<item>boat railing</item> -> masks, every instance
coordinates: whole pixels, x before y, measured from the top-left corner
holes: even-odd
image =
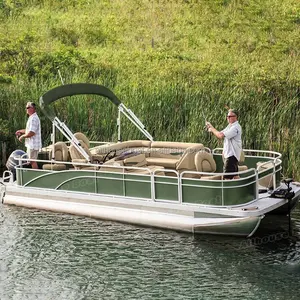
[[[13,173],[11,171],[7,170],[6,169],[3,173],[2,178],[3,176],[3,182],[6,183],[11,183],[9,184],[13,183],[14,179]]]
[[[279,160],[282,156],[282,154],[278,152],[274,151],[266,150],[259,150],[247,149],[243,149],[243,151],[246,157],[250,157],[254,156],[263,157],[278,158]],[[212,154],[222,154],[223,148],[216,148],[212,150]]]
[[[226,173],[226,175],[237,175],[240,177],[232,180],[227,180],[223,179],[224,173],[197,172],[193,171],[185,171],[180,174],[181,189],[188,186],[193,187],[193,182],[197,183],[197,187],[201,188],[201,189],[205,188],[214,189],[220,190],[221,194],[219,192],[218,194],[220,205],[215,206],[236,206],[227,203],[230,196],[226,195],[229,190],[233,191],[237,189],[242,189],[253,186],[252,192],[250,194],[252,200],[248,202],[254,201],[259,197],[258,189],[258,173],[255,168],[251,168],[243,171],[231,173]],[[189,176],[191,175],[197,175],[201,178],[194,178]],[[243,204],[245,203],[238,203],[237,206]],[[212,184],[215,183],[215,185]]]
[[[280,172],[282,169],[282,154],[278,152],[274,151],[267,150],[263,150],[243,149],[244,157],[245,155],[245,160],[243,164],[251,168],[255,168],[258,172],[258,177],[260,183],[264,177],[266,181],[269,180],[269,184],[266,186],[275,188],[278,187],[280,180]],[[222,155],[223,148],[217,148],[212,150],[212,154],[217,157]],[[272,164],[272,167],[269,165]],[[259,190],[259,185],[258,188]]]
[[[19,158],[20,164],[18,168],[22,171],[23,169],[27,171],[37,171],[42,173],[37,173],[29,179],[23,179],[22,172],[17,183],[22,186],[30,186],[36,180],[45,176],[49,173],[74,171],[83,173],[80,175],[76,175],[76,178],[83,178],[86,176],[95,180],[109,180],[124,181],[124,186],[128,183],[140,185],[144,184],[150,188],[149,199],[146,197],[149,201],[166,202],[165,201],[174,203],[185,204],[227,206],[241,205],[244,203],[254,201],[258,198],[260,174],[266,171],[265,170],[253,168],[238,172],[240,178],[232,180],[223,180],[224,173],[214,173],[191,171],[185,171],[180,173],[174,169],[156,168],[154,171],[147,167],[103,165],[78,162],[80,163],[50,160],[33,160],[26,158]],[[48,163],[68,165],[66,171],[55,171],[47,170],[46,173],[42,169],[34,170],[23,167],[24,162],[35,161],[41,164]],[[206,192],[217,195],[215,200],[210,203],[203,203],[195,201],[186,201],[189,197],[193,198]],[[243,199],[237,199],[232,205],[231,198],[235,190],[247,194],[247,201],[243,201]],[[272,172],[272,176],[280,170],[275,167],[282,162],[277,158],[272,163]],[[165,197],[166,192],[169,188],[173,190],[174,197]],[[81,167],[84,165],[90,167],[95,167],[95,170],[77,169],[76,166]],[[124,189],[122,193],[125,197],[129,197]],[[65,180],[62,176],[62,181],[72,180],[72,176]],[[220,179],[214,179],[214,177],[219,175]],[[105,166],[105,170],[101,170],[101,166]],[[101,191],[95,191],[91,193],[101,193]],[[161,175],[162,171],[168,174]],[[118,177],[116,174],[123,175]],[[265,162],[266,165],[271,162]],[[186,197],[187,193],[190,196]],[[231,173],[236,175],[238,173]]]
[[[271,176],[269,178],[269,184],[268,182],[267,186],[272,186],[276,188],[277,187],[276,180],[276,166],[282,165],[281,164],[281,160],[277,158],[276,157],[274,161],[267,161],[262,163],[257,166],[257,173],[262,175],[261,176],[260,178],[267,178],[267,176]],[[270,163],[272,166],[272,174],[265,174],[268,173],[268,169],[270,169]],[[279,171],[282,169],[280,168],[278,171]],[[272,185],[271,183],[272,180]]]

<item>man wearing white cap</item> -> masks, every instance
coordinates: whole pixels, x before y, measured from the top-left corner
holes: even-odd
[[[26,124],[26,129],[21,129],[16,131],[16,134],[20,142],[24,139],[25,139],[25,145],[27,149],[27,152],[29,159],[37,159],[39,150],[42,148],[40,120],[36,112],[36,107],[35,103],[31,102],[27,102],[26,109],[26,111],[29,116],[29,117]],[[30,161],[31,165],[33,169],[38,169],[38,165],[36,161]]]

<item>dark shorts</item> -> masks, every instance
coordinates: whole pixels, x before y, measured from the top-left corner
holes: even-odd
[[[229,173],[238,172],[238,161],[236,157],[235,156],[231,156],[227,158],[225,158],[224,163],[224,173]],[[232,174],[234,175],[224,175],[224,179],[234,179],[232,178],[236,175]]]

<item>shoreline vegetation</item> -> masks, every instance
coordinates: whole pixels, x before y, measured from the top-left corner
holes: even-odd
[[[238,109],[243,130],[243,147],[247,149],[267,149],[283,153],[284,175],[300,179],[299,141],[300,137],[300,9],[298,0],[148,0],[0,0],[0,97],[1,101],[0,122],[0,139],[8,144],[7,153],[22,147],[14,136],[16,129],[24,127],[26,122],[24,106],[27,101],[38,102],[39,97],[47,91],[61,84],[58,67],[66,83],[84,82],[101,84],[110,88],[127,107],[133,110],[156,140],[168,140],[192,142],[200,142],[209,147],[222,146],[205,131],[203,115],[220,129],[226,125],[226,106]],[[61,120],[66,122],[73,131],[84,131],[91,140],[116,140],[116,108],[93,96],[84,96],[57,102],[55,106]],[[45,145],[49,143],[51,128],[50,122],[39,112]],[[122,138],[144,138],[127,122],[122,128]]]

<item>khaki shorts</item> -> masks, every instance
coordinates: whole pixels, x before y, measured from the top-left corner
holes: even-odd
[[[37,159],[38,157],[39,150],[29,149],[28,147],[27,152],[27,154],[29,159]]]

